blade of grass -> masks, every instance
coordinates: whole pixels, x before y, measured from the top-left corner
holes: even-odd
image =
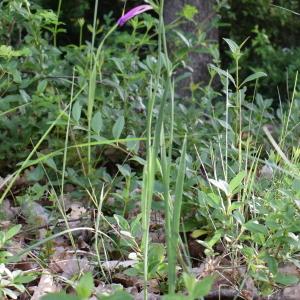
[[[186,161],[185,161],[187,142],[187,138],[185,137],[183,144],[180,160],[178,172],[176,181],[175,198],[172,216],[172,221],[170,230],[172,233],[170,237],[171,239],[170,243],[172,251],[169,251],[168,264],[168,277],[169,293],[171,294],[175,293],[176,281],[176,271],[177,251],[179,251],[179,230],[181,210],[182,202],[183,190],[185,175]]]

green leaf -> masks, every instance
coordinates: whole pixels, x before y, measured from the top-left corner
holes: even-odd
[[[223,38],[224,40],[228,45],[230,49],[230,50],[233,54],[237,54],[240,50],[240,48],[233,40],[229,39]]]
[[[215,194],[216,193],[209,193],[206,198],[204,198],[208,205],[210,205],[212,207],[217,209],[220,208],[221,204],[221,200],[222,201],[220,196]]]
[[[244,227],[248,230],[253,233],[261,233],[266,235],[268,232],[267,228],[266,227],[266,226],[260,224],[256,221],[252,220],[244,224]]]
[[[162,262],[163,262],[165,255],[165,249],[163,245],[164,244],[154,243],[150,246],[149,250],[148,259],[149,266],[151,265],[153,266],[158,264]]]
[[[43,179],[44,175],[45,175],[44,170],[42,167],[42,166],[39,165],[31,171],[28,172],[26,177],[28,181],[32,181],[37,182]]]
[[[20,225],[15,225],[6,232],[5,237],[6,240],[9,240],[17,234],[18,234],[22,226]]]
[[[214,284],[215,276],[208,276],[206,277],[195,285],[193,293],[193,297],[195,298],[204,297],[207,295],[208,295],[212,288],[213,282]]]
[[[182,278],[183,276],[184,283],[186,288],[190,295],[191,294],[192,294],[194,290],[195,286],[197,282],[197,281],[194,276],[191,275],[186,273],[183,273],[183,274]]]
[[[37,277],[38,276],[30,275],[20,275],[14,279],[14,284],[25,284],[30,282],[36,279]]]
[[[194,230],[191,234],[191,237],[195,239],[200,237],[201,236],[205,235],[209,232],[206,230],[200,229],[196,229],[198,230]]]
[[[77,286],[76,287],[76,291],[79,297],[83,299],[88,299],[91,295],[93,291],[94,287],[93,277],[91,273],[85,273],[81,278]]]
[[[82,106],[81,106],[79,101],[76,101],[74,105],[73,106],[72,111],[72,115],[73,119],[77,122],[80,120],[81,114]]]
[[[275,277],[274,279],[276,283],[288,286],[289,285],[297,284],[299,282],[299,278],[297,276],[293,275],[289,275],[281,273],[278,273]]]
[[[130,177],[131,175],[131,170],[130,166],[126,164],[122,166],[122,165],[117,164],[117,166],[121,174],[125,177]]]
[[[39,81],[37,88],[37,92],[40,94],[42,94],[45,90],[47,86],[48,83],[47,80],[41,80],[43,81]]]
[[[212,248],[217,242],[221,240],[222,235],[221,232],[217,231],[216,232],[212,238],[207,242],[207,244],[210,248],[211,250]]]
[[[229,186],[229,190],[232,195],[236,189],[240,186],[243,180],[246,176],[247,173],[244,171],[242,171],[239,173],[230,181]]]
[[[184,300],[182,299],[187,300],[194,300],[194,298],[190,296],[174,295],[166,295],[162,297],[162,300]]]
[[[140,142],[137,140],[129,140],[125,143],[127,144],[127,149],[130,151],[135,152],[133,153],[138,153],[140,146]],[[128,139],[137,138],[134,135],[128,135],[127,137]]]
[[[267,255],[264,258],[264,262],[265,260],[268,265],[269,271],[274,275],[276,275],[278,272],[278,263],[276,259],[273,256]]]
[[[187,39],[185,35],[180,32],[176,30],[174,31],[178,36],[189,49],[191,46],[192,46],[188,39]]]
[[[83,300],[78,297],[79,296],[68,295],[63,292],[59,292],[61,293],[56,293],[48,294],[45,296],[40,299],[42,300]]]
[[[256,80],[262,77],[266,77],[267,75],[266,73],[262,72],[257,72],[249,76],[242,82],[241,86],[242,86],[248,82],[255,80]]]
[[[220,77],[225,76],[223,77],[227,77],[234,85],[236,85],[235,82],[234,78],[232,76],[229,72],[227,72],[212,64],[209,64],[209,67],[213,70],[217,72]]]
[[[187,4],[185,4],[182,10],[182,16],[188,20],[191,21],[193,21],[193,19],[196,14],[198,14],[198,10],[195,6]]]
[[[114,138],[116,139],[120,138],[122,132],[124,128],[125,122],[124,116],[120,116],[117,120],[113,127],[112,131],[113,135]]]
[[[227,182],[223,180],[208,179],[209,182],[216,187],[221,190],[227,195],[225,196],[229,196],[230,192],[229,191],[229,186]]]
[[[121,230],[126,231],[130,231],[130,226],[127,220],[123,217],[119,215],[115,214],[113,215],[115,216],[113,216]]]
[[[91,127],[93,130],[94,131],[99,135],[102,129],[103,125],[102,115],[101,115],[100,111],[99,111],[95,113],[91,121]]]
[[[116,292],[112,295],[108,296],[101,296],[101,300],[133,300],[133,297],[129,294],[126,292],[122,291],[118,291]]]
[[[233,216],[237,222],[241,225],[243,225],[245,223],[245,219],[243,215],[242,215],[240,211],[236,210],[233,212]]]

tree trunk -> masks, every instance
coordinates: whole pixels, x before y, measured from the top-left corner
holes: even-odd
[[[214,8],[215,0],[165,0],[165,10],[164,17],[166,24],[170,23],[176,19],[182,10],[185,4],[188,4],[194,6],[198,9],[198,14],[194,18],[194,22],[186,22],[179,27],[180,31],[187,37],[190,35],[197,34],[201,30],[206,30],[206,39],[209,40],[218,41],[218,30],[215,28],[210,28],[209,23],[215,16]],[[192,67],[193,71],[190,77],[180,82],[176,89],[176,93],[181,96],[185,97],[190,95],[189,88],[191,82],[196,83],[207,83],[209,79],[209,75],[207,66],[212,60],[211,56],[207,54],[198,53],[192,50],[189,56],[189,60],[187,64]],[[184,70],[178,70],[178,76],[184,73]]]

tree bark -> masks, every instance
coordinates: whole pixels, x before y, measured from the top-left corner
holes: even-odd
[[[194,22],[186,22],[180,26],[179,30],[187,37],[196,33],[200,30],[205,30],[206,34],[206,39],[209,40],[218,41],[218,30],[215,28],[211,28],[208,25],[215,16],[214,8],[215,0],[165,0],[164,20],[168,24],[176,19],[182,10],[185,4],[194,5],[198,10],[198,14],[194,18]],[[198,83],[207,83],[209,79],[209,75],[207,65],[213,60],[209,54],[198,53],[192,50],[189,55],[189,60],[187,64],[192,67],[193,71],[190,77],[180,82],[178,87],[177,85],[176,93],[185,97],[190,95],[189,88],[191,82]],[[178,70],[178,76],[183,75],[184,70]]]

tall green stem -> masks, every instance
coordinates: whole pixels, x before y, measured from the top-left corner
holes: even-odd
[[[53,36],[54,40],[54,47],[57,47],[57,32],[59,19],[61,10],[62,0],[59,0],[57,12],[57,21],[55,25]]]

